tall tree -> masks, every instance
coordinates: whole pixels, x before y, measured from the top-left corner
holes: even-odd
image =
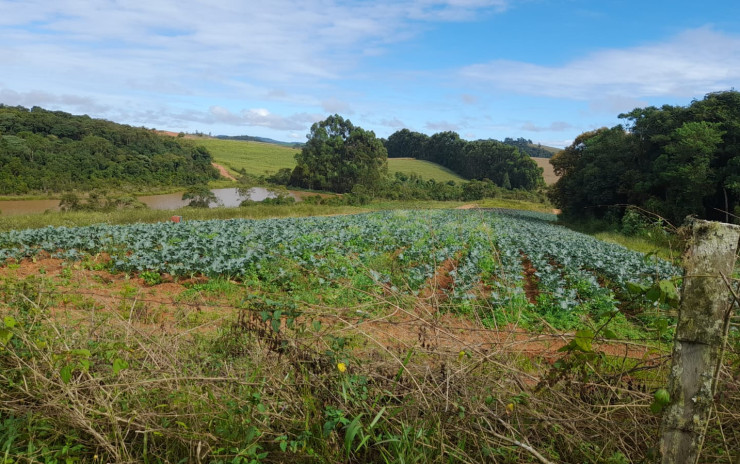
[[[639,108],[619,117],[627,120],[627,131],[620,126],[582,134],[572,145],[552,158],[551,163],[561,177],[550,192],[551,199],[565,212],[578,216],[599,215],[606,210],[600,206],[627,203],[637,205],[660,215],[674,223],[681,223],[687,215],[696,215],[703,218],[729,221],[731,214],[740,213],[740,92],[728,91],[710,94],[686,107],[670,106]]]
[[[722,141],[723,132],[718,129],[717,124],[701,122],[688,122],[673,131],[670,143],[665,146],[664,153],[655,160],[655,171],[664,182],[665,196],[662,213],[668,217],[679,218],[704,210],[703,201],[705,197],[712,195],[716,176],[711,166],[712,158],[718,146]]]
[[[376,138],[374,133],[355,126],[349,121],[336,114],[323,121],[313,124],[306,144],[296,156],[297,164],[291,176],[291,185],[313,189],[327,190],[342,193],[349,192],[358,184],[372,190],[387,172],[387,152],[380,140]]]
[[[392,134],[384,143],[388,153],[388,158],[398,158],[407,157],[420,159],[424,159],[424,153],[426,144],[429,138],[426,134],[411,131],[404,128]]]

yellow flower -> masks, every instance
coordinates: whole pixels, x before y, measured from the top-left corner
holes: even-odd
[[[347,367],[345,363],[341,363],[341,362],[337,364],[337,368],[339,371],[339,372],[343,373],[346,371]]]
[[[467,353],[463,350],[462,349],[459,353],[458,358],[459,361],[463,361],[462,360],[466,354]]]
[[[514,408],[515,407],[513,403],[510,403],[506,405],[507,413],[509,413],[513,412]]]

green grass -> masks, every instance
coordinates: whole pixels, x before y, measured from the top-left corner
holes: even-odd
[[[209,138],[195,140],[195,144],[205,146],[211,153],[215,162],[224,166],[234,175],[243,168],[248,174],[259,176],[269,173],[274,173],[283,168],[293,168],[295,164],[295,155],[300,151],[293,148],[272,144],[255,142]]]
[[[484,208],[500,208],[521,210],[548,213],[552,213],[553,210],[551,205],[533,202],[524,200],[508,199],[495,198],[493,199],[486,199],[473,202],[479,207]]]
[[[415,173],[424,179],[433,179],[440,182],[454,181],[457,182],[465,182],[466,179],[447,169],[435,163],[427,161],[412,159],[398,159],[390,158],[388,161],[388,169],[389,173],[401,172],[407,174]]]
[[[591,235],[600,240],[618,244],[630,249],[644,253],[650,253],[655,252],[660,257],[667,260],[673,260],[681,256],[682,251],[671,247],[663,242],[658,242],[641,237],[627,236],[618,232],[599,232]]]
[[[50,226],[57,226],[76,227],[100,223],[117,224],[126,224],[140,222],[159,222],[169,220],[171,216],[182,216],[184,220],[198,220],[244,218],[258,219],[276,217],[311,216],[334,214],[346,214],[364,212],[368,209],[349,206],[332,206],[299,203],[292,205],[256,205],[240,208],[216,208],[208,209],[187,207],[174,210],[153,210],[149,209],[131,210],[122,210],[110,212],[55,212],[40,214],[16,215],[4,217],[0,224],[0,231],[17,230]]]
[[[153,210],[149,209],[123,210],[108,212],[53,212],[38,214],[5,216],[0,223],[0,231],[17,230],[55,226],[77,227],[100,223],[117,224],[125,224],[141,222],[158,222],[170,220],[171,216],[182,216],[184,220],[200,220],[241,218],[258,219],[282,217],[296,217],[347,214],[354,214],[371,211],[401,209],[431,209],[454,208],[464,204],[463,202],[423,201],[381,201],[362,206],[338,206],[305,204],[301,202],[289,205],[269,205],[257,204],[247,207],[202,209],[185,207],[175,210]],[[521,210],[532,206],[521,202]],[[514,202],[508,201],[509,207],[514,208]]]
[[[243,168],[248,174],[256,176],[274,173],[283,168],[288,168],[292,169],[295,165],[295,156],[300,150],[273,144],[247,141],[229,140],[210,138],[203,138],[196,141],[197,145],[202,145],[210,151],[215,162],[224,166],[234,175]],[[388,159],[389,173],[401,172],[408,174],[415,173],[426,179],[433,179],[441,182],[454,181],[464,183],[465,179],[451,171],[432,162],[408,159]]]
[[[579,232],[590,235],[600,240],[621,245],[632,250],[644,253],[654,253],[659,257],[671,261],[680,257],[683,252],[684,244],[679,237],[674,234],[666,234],[657,229],[638,235],[626,235],[620,231],[618,225],[606,221],[593,219],[589,220],[574,221],[565,219],[561,215],[557,224]]]
[[[140,222],[157,222],[169,220],[171,216],[181,216],[186,220],[199,220],[241,218],[260,219],[278,217],[294,217],[360,213],[370,211],[402,209],[434,209],[455,208],[472,202],[451,201],[412,200],[405,201],[380,200],[361,206],[348,206],[314,205],[301,202],[288,205],[275,205],[257,204],[247,207],[202,209],[188,207],[172,210],[133,209],[108,212],[91,212],[87,211],[69,212],[52,212],[4,216],[0,222],[0,231],[18,230],[51,226],[79,227],[98,223],[125,224]],[[489,199],[475,202],[479,207],[490,208],[504,208],[551,213],[550,206],[529,201],[510,199]]]

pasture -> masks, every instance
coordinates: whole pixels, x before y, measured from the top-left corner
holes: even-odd
[[[237,174],[242,168],[249,174],[256,176],[274,173],[283,168],[288,168],[292,169],[295,165],[295,156],[300,150],[273,144],[247,141],[229,140],[224,140],[213,138],[196,138],[193,143],[205,146],[211,153],[215,162],[227,168],[233,174]],[[388,159],[388,165],[389,173],[401,172],[407,174],[415,173],[425,179],[433,179],[440,182],[454,181],[462,182],[466,179],[436,164],[427,161],[408,159]]]

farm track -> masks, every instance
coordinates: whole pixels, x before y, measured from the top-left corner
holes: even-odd
[[[233,181],[237,181],[237,180],[234,176],[229,173],[227,169],[223,166],[214,162],[215,163],[211,163],[213,167],[217,169],[221,175],[223,177]]]
[[[536,275],[537,269],[533,266],[532,262],[522,250],[520,250],[523,271],[524,283],[524,289],[526,297],[530,304],[536,304],[540,293],[539,288],[539,281]]]

